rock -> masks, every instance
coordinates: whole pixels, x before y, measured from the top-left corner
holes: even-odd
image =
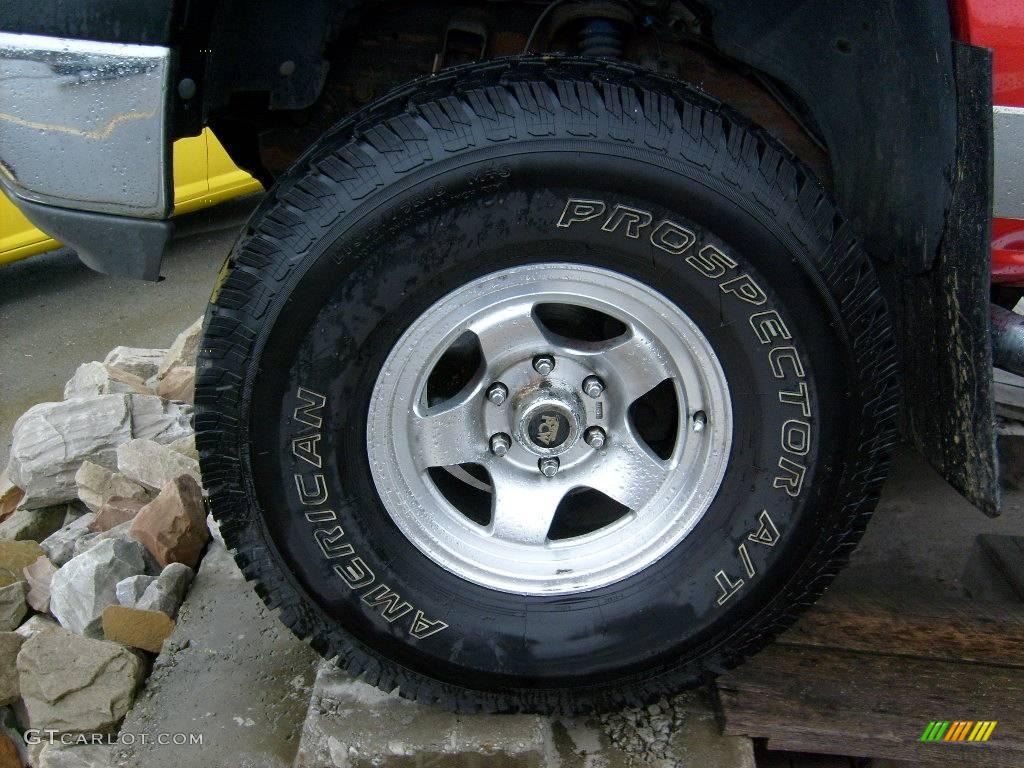
[[[20,696],[20,691],[16,666],[16,660],[18,652],[25,638],[14,632],[0,632],[0,706],[5,706],[14,703]]]
[[[40,556],[37,560],[22,570],[28,587],[26,599],[30,607],[39,612],[44,613],[49,612],[50,590],[52,578],[57,569],[46,556]]]
[[[180,403],[168,402],[155,395],[129,395],[132,421],[132,438],[153,440],[162,444],[170,443],[192,434],[191,418],[192,412],[191,406]]]
[[[115,368],[145,380],[157,374],[160,364],[168,353],[167,349],[156,349],[119,346],[111,350],[104,359],[104,364],[111,368]]]
[[[195,443],[195,434],[182,438],[167,445],[168,448],[192,459],[198,461],[199,455]]]
[[[31,727],[66,732],[106,732],[114,729],[130,707],[136,687],[142,677],[143,664],[132,652],[115,643],[84,638],[59,628],[50,628],[28,638],[16,658],[22,696]]]
[[[62,527],[69,525],[86,514],[93,514],[79,500],[68,503]]]
[[[24,495],[24,491],[9,479],[8,471],[5,469],[0,475],[0,522],[13,513],[21,502]]]
[[[64,398],[90,397],[107,394],[126,393],[150,394],[144,379],[116,368],[109,368],[103,363],[94,361],[80,365],[76,370],[73,376],[65,385]]]
[[[63,745],[58,742],[46,744],[39,754],[38,761],[38,768],[110,768],[114,763],[115,749],[113,745],[105,744],[87,744]]]
[[[67,524],[41,542],[41,547],[49,558],[56,566],[60,567],[67,563],[73,556],[76,543],[81,537],[89,533],[89,526],[97,515],[90,512]]]
[[[74,478],[83,461],[88,460],[110,469],[117,467],[116,447],[134,438],[154,440],[163,443],[171,442],[191,434],[191,406],[164,401],[154,395],[111,394],[36,405],[20,417],[14,425],[9,470],[11,482],[26,491],[21,506],[28,508],[47,506],[76,498],[77,490]]]
[[[75,544],[74,551],[75,557],[85,553],[104,541],[113,539],[130,542],[134,544],[139,543],[131,533],[131,520],[104,531],[83,535]],[[155,576],[159,574],[162,567],[143,545],[141,549],[146,565],[144,573]]]
[[[25,582],[19,581],[4,587],[0,588],[0,632],[14,631],[24,619],[28,611],[28,607],[25,598]]]
[[[0,567],[8,570],[16,575],[20,579],[22,570],[40,557],[45,554],[42,547],[36,541],[28,540],[19,541],[9,540],[0,540]]]
[[[182,475],[189,475],[199,482],[200,474],[198,461],[150,440],[133,440],[117,448],[117,459],[119,471],[129,478],[151,489],[159,490],[175,478]]]
[[[54,575],[51,584],[51,612],[63,627],[79,634],[93,636],[100,634],[103,608],[116,602],[116,584],[122,579],[145,572],[146,564],[141,545],[137,542],[111,538],[102,541],[91,549],[73,558]]]
[[[59,505],[34,509],[19,509],[0,524],[0,539],[41,541],[53,533],[61,527],[66,514],[67,504]]]
[[[22,505],[29,507],[47,506],[75,498],[76,490],[74,476],[83,461],[88,458],[107,467],[116,464],[115,447],[132,438],[130,403],[127,395],[117,394],[88,398],[77,398],[58,403],[45,403],[34,406],[19,418],[14,425],[10,464],[11,479],[27,492]]]
[[[31,617],[14,631],[15,633],[26,639],[40,632],[50,628],[59,628],[58,624],[50,618],[38,614]]]
[[[11,735],[5,730],[0,730],[0,766],[7,768],[21,768],[23,761],[15,742]]]
[[[16,582],[21,580],[17,574],[6,568],[0,568],[0,587],[5,587]]]
[[[157,380],[163,379],[171,369],[178,365],[195,366],[198,347],[201,338],[203,317],[201,317],[177,336],[161,362],[156,375]]]
[[[118,582],[115,588],[115,593],[118,604],[127,607],[137,607],[148,587],[157,581],[157,577],[146,575],[137,575],[129,577]]]
[[[200,485],[190,475],[182,475],[167,483],[156,498],[139,512],[132,524],[131,534],[143,544],[163,567],[172,562],[180,562],[194,568],[198,563],[201,550],[209,538]]]
[[[156,391],[157,395],[165,399],[189,403],[193,402],[196,369],[192,366],[186,365],[176,365],[167,372],[163,377],[159,379]]]
[[[119,497],[113,497],[103,504],[98,513],[89,526],[89,530],[93,532],[106,531],[127,522],[131,522],[148,500],[138,500]]]
[[[102,506],[115,496],[144,502],[148,500],[149,496],[145,488],[121,474],[89,461],[84,461],[76,473],[75,478],[78,498],[92,511],[99,512]]]
[[[175,562],[167,565],[155,580],[146,587],[145,591],[131,606],[139,609],[160,611],[170,617],[174,618],[187,593],[190,584],[194,576],[194,571],[183,563]],[[123,605],[127,605],[119,597],[119,602]]]
[[[103,633],[107,640],[117,642],[154,653],[159,653],[165,639],[169,637],[176,623],[162,611],[144,610],[118,605],[110,605],[104,610],[102,618]]]

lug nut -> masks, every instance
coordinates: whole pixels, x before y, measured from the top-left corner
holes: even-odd
[[[508,389],[502,382],[495,382],[487,389],[487,399],[496,406],[500,406],[504,403],[508,396]]]
[[[553,357],[549,355],[541,355],[534,358],[533,363],[534,369],[539,373],[546,376],[552,372],[555,366],[555,362]]]
[[[699,432],[703,431],[707,423],[707,417],[704,411],[697,411],[693,416],[692,430],[695,432]]]
[[[606,435],[603,429],[599,427],[590,427],[585,431],[584,436],[585,442],[591,447],[596,450],[599,450],[603,448],[606,442]]]
[[[511,446],[511,439],[506,433],[495,433],[490,439],[490,449],[493,454],[499,458],[506,455]]]
[[[605,386],[602,380],[596,376],[587,376],[583,382],[583,391],[592,398],[597,398],[604,391]]]
[[[539,461],[539,468],[542,474],[547,477],[553,477],[558,472],[560,464],[558,458],[544,458]]]

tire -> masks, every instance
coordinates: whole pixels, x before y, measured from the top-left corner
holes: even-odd
[[[459,711],[584,713],[649,702],[732,667],[769,641],[821,593],[858,541],[877,499],[894,436],[896,377],[890,322],[869,259],[816,180],[774,139],[702,93],[623,64],[548,57],[466,66],[411,84],[341,123],[304,155],[257,209],[224,267],[206,317],[196,391],[197,443],[214,516],[246,577],[295,634],[372,685]],[[497,360],[510,380],[505,403],[486,399]],[[509,453],[498,458],[489,434],[508,419]],[[591,398],[580,379],[588,371],[601,373],[605,390]],[[540,471],[548,449],[561,452],[559,473],[548,479]],[[607,425],[602,448],[589,446],[591,422]],[[496,320],[522,296],[528,309],[508,322]],[[667,370],[668,383],[632,400]],[[553,354],[554,371],[532,358]]]

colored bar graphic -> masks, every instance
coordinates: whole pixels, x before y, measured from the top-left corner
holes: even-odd
[[[920,741],[924,742],[939,741],[945,734],[950,724],[949,721],[933,721],[929,723],[921,737]]]
[[[919,739],[922,742],[961,742],[965,741],[976,742],[988,741],[998,721],[930,721]]]

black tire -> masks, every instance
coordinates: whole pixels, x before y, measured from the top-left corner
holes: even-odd
[[[770,136],[701,93],[630,66],[574,59],[536,58],[462,67],[409,85],[338,125],[303,156],[257,209],[223,270],[207,314],[196,391],[197,441],[213,514],[246,577],[296,634],[373,685],[460,711],[579,712],[642,704],[735,665],[769,641],[821,593],[858,541],[879,494],[894,436],[896,381],[891,326],[871,265],[850,228],[810,173]],[[597,590],[556,597],[514,595],[461,581],[408,543],[383,508],[369,473],[365,442],[369,392],[384,356],[418,312],[464,281],[510,265],[556,258],[607,267],[654,286],[685,309],[713,344],[727,374],[736,413],[730,461],[720,491],[702,521],[675,549],[638,574]],[[598,219],[556,227],[571,197],[631,205],[696,232],[693,249],[674,255],[643,238],[603,229]],[[295,419],[320,435],[321,477],[333,516],[318,517],[296,497]],[[355,553],[411,609],[392,622],[337,577],[330,554]],[[706,243],[714,244],[737,265],[726,270],[692,257]],[[346,539],[331,536],[340,519]]]

